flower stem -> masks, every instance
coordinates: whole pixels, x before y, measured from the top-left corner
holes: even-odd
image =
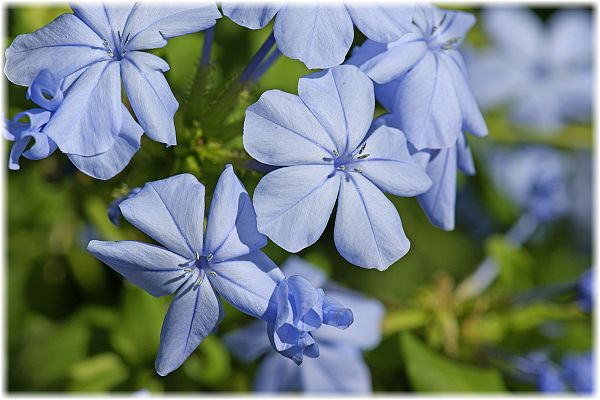
[[[267,71],[278,58],[281,54],[280,50],[276,47],[269,56],[259,67],[253,75],[251,76],[250,81],[257,83],[260,79]]]
[[[245,84],[252,76],[260,65],[264,58],[268,53],[275,43],[274,33],[272,31],[271,33],[256,53],[250,62],[244,70],[240,76],[240,81]]]
[[[210,56],[213,42],[214,38],[215,29],[215,25],[212,26],[204,31],[204,39],[202,51],[201,56],[200,65],[204,66],[208,66],[210,62]]]

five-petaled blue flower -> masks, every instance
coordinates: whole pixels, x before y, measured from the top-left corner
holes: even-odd
[[[125,219],[161,245],[157,245],[130,241],[109,242],[91,241],[87,247],[90,252],[130,281],[156,297],[176,293],[164,320],[161,334],[160,347],[156,361],[156,371],[163,376],[178,368],[208,334],[213,330],[223,317],[223,312],[217,293],[241,311],[258,318],[267,319],[271,296],[276,286],[276,280],[283,280],[283,274],[269,258],[259,250],[266,245],[268,239],[257,231],[255,215],[250,198],[229,165],[219,178],[212,200],[205,235],[203,235],[204,207],[204,186],[188,173],[145,184],[138,193],[120,203],[119,207]]]
[[[593,94],[593,41],[592,14],[586,11],[565,9],[556,12],[550,17],[547,28],[533,12],[520,7],[490,7],[482,13],[482,24],[492,43],[492,47],[482,52],[469,51],[466,58],[473,89],[479,104],[486,109],[501,106],[508,105],[513,120],[545,132],[560,129],[564,123],[570,120],[586,121],[591,117]]]
[[[258,29],[266,26],[275,15],[274,34],[278,47],[285,56],[302,61],[309,69],[320,68],[328,68],[343,63],[354,37],[354,25],[369,38],[377,42],[389,42],[397,40],[411,30],[411,24],[415,5],[397,5],[371,4],[364,6],[350,3],[321,5],[316,3],[279,5],[275,4],[238,4],[234,2],[223,2],[223,13],[238,24],[251,29]]]
[[[57,148],[56,143],[45,133],[45,129],[61,107],[64,96],[64,89],[49,71],[44,69],[37,74],[27,91],[27,97],[43,108],[34,108],[18,114],[11,120],[6,121],[4,132],[5,138],[16,143],[11,148],[9,159],[9,169],[16,170],[20,169],[19,160],[21,156],[34,160],[45,158],[52,154]],[[74,154],[67,154],[72,163],[80,170],[88,175],[98,179],[110,179],[124,169],[140,146],[140,142],[143,131],[123,104],[121,108],[122,118],[121,130],[110,148],[104,152],[90,156],[82,156]],[[33,145],[29,146],[33,139]]]
[[[299,367],[273,352],[269,353],[269,343],[264,334],[266,328],[264,323],[260,322],[253,323],[247,328],[232,332],[226,336],[225,340],[228,346],[236,356],[245,361],[251,361],[262,355],[266,354],[254,380],[254,390],[261,392],[280,392],[301,391],[315,393],[369,393],[371,389],[371,379],[368,367],[364,362],[361,352],[376,347],[381,338],[381,324],[384,313],[383,305],[375,300],[366,298],[359,294],[327,280],[323,272],[297,257],[293,256],[286,261],[282,268],[287,277],[300,276],[306,278],[314,287],[323,287],[332,298],[342,302],[351,308],[354,316],[354,324],[349,328],[342,331],[325,326],[314,333],[314,338],[319,347],[319,358],[307,358]]]
[[[404,135],[391,133],[389,129],[369,129],[374,111],[374,95],[372,81],[354,66],[343,65],[306,76],[299,80],[297,96],[277,90],[266,91],[246,112],[243,140],[249,154],[262,163],[280,167],[262,178],[253,194],[259,230],[287,251],[296,252],[316,242],[324,231],[337,199],[338,203],[334,234],[335,244],[341,255],[352,263],[363,267],[384,270],[407,253],[410,244],[403,230],[399,215],[392,202],[386,198],[383,191],[400,196],[415,196],[428,190],[431,184],[429,177],[410,156]]]
[[[202,30],[214,25],[220,14],[215,4],[161,7],[151,3],[137,3],[128,5],[74,4],[74,14],[63,14],[47,25],[32,33],[17,36],[6,52],[5,73],[9,80],[20,85],[30,86],[38,73],[47,68],[58,82],[64,81],[64,100],[44,128],[44,132],[64,153],[87,157],[104,153],[113,147],[127,119],[123,114],[121,99],[122,83],[138,122],[151,139],[170,145],[177,143],[173,117],[178,105],[163,74],[169,67],[165,61],[155,55],[142,51],[165,46],[169,38]]]
[[[381,104],[393,113],[408,140],[419,150],[445,148],[454,146],[464,130],[478,136],[484,136],[488,133],[486,125],[467,82],[466,69],[463,59],[458,49],[468,31],[475,22],[474,16],[467,13],[442,10],[428,4],[418,4],[414,17],[412,31],[394,42],[384,43],[368,40],[360,47],[354,50],[352,56],[347,63],[358,66],[376,82],[376,97]]]

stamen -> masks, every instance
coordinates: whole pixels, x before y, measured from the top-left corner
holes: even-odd
[[[358,173],[361,174],[363,173],[363,171],[357,168],[354,168],[353,171]]]
[[[203,279],[203,278],[201,275],[196,281],[194,284],[193,289],[194,290],[202,283]]]
[[[361,155],[356,158],[360,160],[361,160],[366,158],[370,156],[371,155],[367,153],[362,155]]]
[[[109,57],[113,57],[114,55],[112,51],[108,51],[107,54]]]
[[[216,277],[217,276],[216,272],[212,271],[211,270],[210,274],[212,277]]]
[[[125,43],[123,44],[127,44],[129,42],[130,38],[130,33],[128,33],[127,38],[126,36]],[[160,31],[159,32],[160,34]],[[162,36],[162,33],[161,34]]]
[[[187,273],[189,273],[193,271],[192,269],[188,268],[184,268],[184,272]]]
[[[119,32],[118,30],[118,35],[119,41],[122,41],[121,34],[120,30]]]
[[[341,165],[336,168],[336,169],[341,171],[345,171],[346,170],[346,166],[345,165]]]
[[[327,157],[323,157],[322,160],[326,162],[330,162],[333,161],[333,158]]]
[[[214,257],[212,253],[210,255],[209,253],[207,257],[207,261],[208,261],[210,262],[213,258]]]
[[[338,157],[339,156],[339,152],[335,149],[333,151],[334,156]]]
[[[453,49],[455,44],[459,42],[461,39],[461,37],[454,37],[456,38],[452,38],[445,42],[443,46],[442,47],[443,49],[448,50]]]
[[[361,147],[359,151],[359,154],[362,154],[366,147],[366,141]]]
[[[110,46],[109,45],[108,41],[105,39],[103,39],[103,45],[106,47]]]

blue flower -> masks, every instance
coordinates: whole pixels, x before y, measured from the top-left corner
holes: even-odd
[[[139,286],[154,296],[175,295],[164,320],[155,370],[163,376],[178,368],[208,334],[212,332],[223,317],[223,310],[216,293],[238,309],[254,317],[269,319],[270,299],[278,281],[283,280],[283,274],[260,249],[266,245],[268,239],[257,231],[255,215],[250,198],[229,165],[219,178],[212,200],[206,228],[206,235],[203,235],[204,207],[204,186],[188,173],[145,184],[137,194],[121,202],[119,207],[126,220],[156,241],[159,245],[128,241],[111,242],[91,241],[87,247],[90,252],[134,284]]]
[[[375,5],[361,6],[357,4],[294,4],[278,5],[274,4],[260,5],[238,4],[234,2],[224,2],[222,6],[223,13],[238,24],[251,29],[264,28],[277,13],[274,25],[274,34],[279,50],[288,57],[301,60],[309,69],[331,67],[342,63],[352,43],[354,34],[353,24],[369,38],[377,42],[389,42],[397,40],[410,31],[414,9],[414,5]]]
[[[583,354],[567,354],[562,360],[562,366],[564,370],[564,374],[565,378],[575,392],[582,393],[592,394],[594,389],[594,382],[595,370],[592,353],[590,352]]]
[[[490,7],[482,13],[483,26],[492,43],[491,48],[480,53],[470,50],[467,59],[472,87],[479,103],[486,109],[506,105],[510,107],[511,117],[516,122],[525,124],[543,131],[558,129],[568,120],[589,120],[592,108],[593,68],[593,44],[592,15],[587,11],[565,9],[554,13],[545,27],[540,19],[531,11],[518,7]]]
[[[374,109],[373,83],[354,66],[340,66],[306,76],[299,80],[299,96],[276,90],[267,91],[246,112],[243,140],[249,154],[262,163],[280,167],[262,178],[255,190],[254,197],[259,230],[289,252],[296,252],[314,243],[323,233],[338,198],[334,236],[335,244],[341,255],[352,263],[362,267],[383,270],[407,253],[410,245],[395,207],[385,196],[382,191],[401,196],[414,196],[426,191],[432,183],[426,174],[409,156],[405,136],[386,129],[370,129]]]
[[[16,170],[20,169],[19,160],[21,156],[33,160],[37,160],[48,157],[57,149],[57,145],[46,133],[46,128],[53,120],[56,115],[63,106],[64,90],[61,82],[58,82],[50,71],[44,69],[37,74],[27,92],[27,98],[33,101],[41,107],[28,110],[18,114],[12,120],[6,121],[4,132],[5,138],[15,142],[11,149],[9,157],[9,169]],[[110,148],[104,152],[90,156],[83,156],[66,153],[70,160],[81,171],[97,179],[109,179],[121,171],[129,162],[140,146],[142,129],[133,119],[123,104],[121,109],[122,117],[121,130]],[[28,147],[33,139],[33,144]]]
[[[254,380],[254,390],[261,392],[278,392],[301,391],[315,393],[369,393],[371,389],[371,379],[368,367],[363,360],[362,352],[376,347],[381,339],[381,327],[384,311],[382,304],[375,300],[366,298],[325,279],[324,273],[297,257],[291,257],[285,263],[282,268],[287,277],[304,276],[314,287],[323,287],[331,297],[346,304],[353,310],[354,324],[346,330],[341,331],[325,325],[312,334],[319,347],[319,358],[308,358],[299,366],[271,351],[264,334],[266,328],[264,323],[254,323],[246,328],[229,333],[225,339],[227,345],[237,357],[245,361],[251,361],[265,354]]]
[[[593,292],[594,282],[594,272],[593,268],[591,268],[584,273],[583,273],[579,280],[578,284],[578,288],[580,293],[580,297],[578,301],[581,309],[586,312],[591,312],[593,308],[594,302],[594,296]]]
[[[111,149],[129,122],[121,103],[122,84],[137,120],[146,134],[152,139],[173,146],[176,142],[173,115],[179,106],[163,74],[170,68],[165,61],[154,55],[141,51],[165,46],[169,38],[202,30],[214,25],[220,14],[214,4],[199,6],[160,7],[150,3],[137,3],[133,5],[73,5],[74,14],[63,14],[49,24],[30,34],[18,35],[6,51],[5,75],[15,84],[30,86],[38,73],[45,69],[49,70],[57,81],[63,82],[64,100],[44,128],[44,133],[65,153],[83,157],[77,162],[86,163],[84,158],[104,153]]]
[[[559,217],[569,211],[571,203],[568,184],[570,174],[568,160],[559,152],[550,148],[538,146],[528,146],[515,150],[496,150],[488,156],[493,180],[507,197],[520,207],[531,214],[539,220],[544,221]]]
[[[475,169],[473,159],[465,135],[461,132],[454,146],[447,148],[417,150],[409,141],[408,148],[410,153],[414,160],[426,171],[432,182],[430,189],[424,193],[417,196],[419,204],[432,224],[442,229],[449,230],[454,229],[455,221],[455,215],[457,172],[459,170],[468,175],[475,175]],[[401,135],[397,120],[390,113],[376,119],[373,126],[384,126],[397,134]]]
[[[474,16],[467,13],[442,10],[430,5],[420,4],[416,8],[411,32],[403,36],[397,41],[386,43],[368,40],[361,46],[355,49],[347,63],[357,66],[378,84],[375,88],[377,100],[394,114],[400,128],[406,135],[409,142],[419,150],[445,148],[454,146],[464,130],[478,136],[484,136],[488,134],[487,128],[467,81],[466,68],[462,57],[458,50],[467,32],[475,22]]]

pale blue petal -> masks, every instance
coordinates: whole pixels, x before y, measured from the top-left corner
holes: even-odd
[[[133,2],[121,2],[117,4],[79,3],[71,4],[74,14],[79,18],[102,39],[107,41],[110,48],[115,49],[116,45],[120,44],[119,33],[123,34],[123,28],[126,20],[134,6]]]
[[[418,63],[428,50],[427,44],[420,34],[416,33],[408,33],[395,42],[384,45],[370,40],[365,41],[363,45],[355,50],[352,56],[346,63],[356,65],[372,79],[376,82],[381,84],[389,82],[400,77]]]
[[[374,130],[359,148],[364,150],[361,156],[368,156],[365,158],[346,165],[351,170],[357,170],[384,192],[406,197],[416,196],[428,190],[431,185],[431,181],[423,169],[411,157],[408,151],[406,138],[403,132],[385,124],[377,126],[383,120],[379,119],[374,124]]]
[[[120,132],[112,147],[106,152],[91,156],[81,156],[72,154],[68,154],[69,159],[79,170],[94,178],[104,180],[110,179],[122,171],[129,163],[134,154],[139,150],[141,138],[143,130],[135,121],[123,104],[123,120]]]
[[[18,35],[5,52],[6,63],[4,71],[8,79],[13,83],[24,86],[29,86],[37,74],[44,69],[50,70],[56,79],[60,81],[67,76],[93,63],[110,59],[100,37],[77,17],[71,14],[63,14],[47,25],[30,34]]]
[[[242,256],[264,247],[267,243],[267,238],[257,230],[256,215],[252,202],[246,190],[236,175],[231,165],[227,165],[218,180],[212,199],[209,212],[204,246],[205,254],[213,254],[213,263]]]
[[[87,156],[103,153],[112,147],[121,129],[122,124],[120,70],[119,62],[99,62],[88,68],[75,82],[65,94],[64,100],[44,129],[45,133],[55,142],[63,153]]]
[[[339,200],[334,231],[334,238],[337,249],[344,258],[353,264],[366,268],[376,268],[380,270],[385,270],[408,252],[410,244],[403,230],[401,221],[397,211],[394,206],[376,186],[359,174],[347,174],[348,179],[341,179]]]
[[[338,4],[317,5],[313,4],[291,4],[283,7],[278,13],[275,20],[274,33],[278,47],[282,53],[291,58],[298,59],[304,63],[309,69],[322,68],[328,68],[342,63],[353,41],[353,23],[344,5]]]
[[[430,46],[438,46],[456,48],[461,45],[468,32],[477,20],[473,14],[457,11],[438,10],[442,18],[434,25],[436,26],[435,33],[432,34],[429,39]]]
[[[341,287],[331,283],[327,283],[326,288],[328,296],[334,299],[352,311],[353,317],[353,324],[344,330],[337,329],[329,326],[322,326],[318,331],[314,332],[315,339],[320,343],[344,343],[363,350],[370,350],[376,347],[380,343],[382,335],[381,331],[385,310],[383,306],[379,301],[367,298],[353,291]]]
[[[342,330],[346,329],[353,324],[354,319],[352,310],[346,307],[330,296],[325,296],[323,302],[323,324],[331,326]]]
[[[412,4],[370,4],[348,3],[346,7],[356,27],[368,38],[377,42],[383,43],[387,43],[395,41],[399,39],[405,34],[411,31],[415,6]]]
[[[591,67],[581,71],[575,71],[567,76],[564,76],[556,80],[555,87],[561,104],[563,116],[582,122],[587,122],[591,119],[593,108],[593,100],[594,74],[593,69]]]
[[[394,106],[396,99],[396,95],[402,79],[398,79],[385,84],[374,84],[376,100],[386,109],[391,112],[394,110]]]
[[[64,96],[60,88],[59,82],[55,80],[54,76],[50,72],[49,70],[43,70],[38,74],[37,74],[27,91],[27,98],[46,110],[51,111],[55,111],[62,102]]]
[[[161,331],[159,351],[155,363],[156,372],[163,377],[178,368],[198,346],[206,336],[211,333],[219,322],[223,314],[220,302],[206,278],[198,285],[189,285],[184,289],[179,291],[173,300],[166,315]]]
[[[545,34],[543,25],[535,13],[523,7],[494,6],[488,8],[482,12],[481,17],[482,25],[487,33],[498,47],[509,54],[514,54],[515,56],[527,58],[536,57],[542,51],[544,43],[543,39]]]
[[[20,169],[19,162],[20,157],[23,156],[31,160],[39,160],[47,157],[57,149],[56,144],[45,134],[39,131],[51,117],[51,113],[43,109],[36,109],[32,109],[16,114],[13,119],[6,121],[6,125],[4,131],[4,135],[7,139],[15,142],[11,149],[9,156],[9,169],[14,170]],[[35,142],[27,149],[32,139]],[[25,117],[27,122],[23,122]]]
[[[372,121],[375,104],[373,84],[369,78],[354,66],[344,65],[308,75],[300,78],[298,85],[299,97],[315,116],[335,144],[335,149],[342,155],[354,149],[364,138]]]
[[[280,8],[281,6],[274,4],[265,4],[239,3],[225,1],[222,5],[222,13],[239,25],[243,26],[250,29],[260,29],[267,25]]]
[[[123,276],[132,283],[142,288],[152,295],[157,297],[174,293],[186,280],[187,276],[180,264],[185,263],[185,258],[159,246],[132,241],[109,242],[93,240],[87,245],[87,250],[104,263]]]
[[[452,83],[452,77],[440,60],[442,56],[435,53],[427,53],[416,66],[405,75],[399,85],[393,110],[402,131],[406,134],[408,141],[414,144],[417,149],[450,147],[455,143],[462,126],[462,116],[456,93]]]
[[[122,72],[123,84],[129,100],[139,122],[147,135],[153,140],[164,143],[168,146],[176,144],[176,136],[173,118],[179,106],[162,72],[168,71],[169,67],[167,63],[160,58],[149,53],[139,52],[129,52],[122,62]]]
[[[464,173],[468,175],[475,175],[475,167],[473,158],[468,143],[464,134],[460,135],[456,145],[457,149],[457,164],[459,169]]]
[[[255,376],[253,386],[253,391],[261,393],[266,393],[291,392],[301,390],[300,383],[300,367],[290,360],[276,353],[267,356],[261,364]]]
[[[280,166],[311,163],[320,163],[325,164],[324,158],[332,158],[335,145],[331,138],[315,117],[298,96],[276,90],[271,90],[264,93],[257,102],[247,108],[244,124],[243,140],[246,151],[254,158],[266,164]]]
[[[581,65],[586,64],[591,65],[593,54],[593,40],[594,36],[592,22],[592,14],[586,11],[574,9],[562,9],[552,14],[549,20],[549,43],[547,49],[550,53],[549,58],[550,65],[557,66]]]
[[[293,322],[297,329],[304,331],[312,331],[319,328],[322,323],[322,317],[324,294],[322,290],[316,288],[307,280],[300,276],[292,276],[287,279],[289,295],[288,296],[293,312]]]
[[[462,125],[463,129],[476,136],[482,137],[488,135],[488,130],[484,119],[474,97],[468,82],[468,78],[465,73],[466,69],[464,62],[460,53],[454,50],[448,50],[446,53],[447,57],[440,57],[440,60],[448,71],[449,71],[456,94],[458,98],[462,116]],[[494,77],[489,77],[489,79],[494,79]]]
[[[271,353],[271,345],[268,339],[267,332],[266,323],[262,321],[255,321],[246,327],[226,334],[223,340],[227,347],[236,357],[245,362],[249,362],[253,361],[262,355],[267,353]],[[285,357],[277,356],[282,359]]]
[[[431,189],[418,197],[419,203],[432,224],[444,230],[453,230],[455,221],[456,180],[457,152],[455,147],[446,149],[442,149],[433,156],[427,167],[427,172],[433,183]]]
[[[187,258],[193,258],[196,252],[202,255],[203,243],[204,197],[204,187],[192,174],[181,174],[172,177],[157,181],[146,183],[137,195],[122,202],[119,206],[124,217],[133,225],[172,251]]]
[[[217,19],[221,17],[215,3],[195,4],[185,4],[171,5],[167,7],[151,2],[147,3],[141,2],[134,6],[124,26],[122,36],[129,37],[128,50],[140,50],[164,47],[167,43],[167,39],[187,34],[201,31],[215,25]]]
[[[216,291],[229,303],[239,310],[257,318],[266,318],[271,296],[276,286],[276,282],[271,276],[278,268],[264,253],[257,251],[250,254],[211,265],[208,278]]]
[[[299,257],[295,256],[289,256],[281,267],[281,271],[288,277],[295,275],[300,275],[308,281],[315,287],[322,287],[325,283],[327,279],[323,271],[313,266]]]
[[[371,379],[369,370],[359,350],[350,346],[341,345],[320,345],[320,357],[312,359],[307,358],[300,367],[302,386],[303,391],[309,393],[331,393],[366,394],[371,392]]]
[[[340,179],[338,175],[331,176],[334,171],[332,165],[307,165],[282,168],[274,171],[263,177],[255,189],[253,201],[256,209],[259,231],[265,234],[279,246],[290,252],[296,252],[316,242],[323,232],[326,226],[334,206],[338,192]]]

